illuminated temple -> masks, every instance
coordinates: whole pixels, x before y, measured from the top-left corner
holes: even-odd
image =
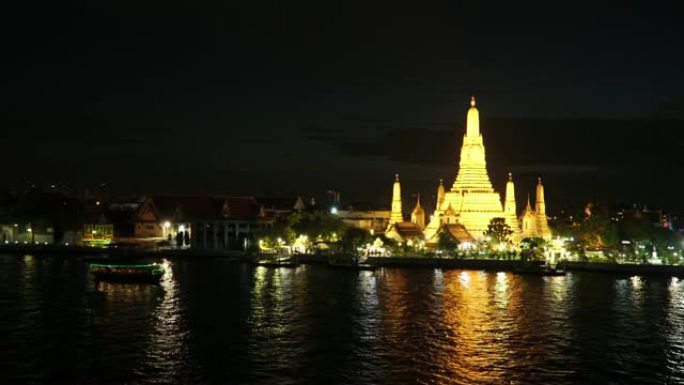
[[[513,178],[509,172],[506,188],[506,194],[502,202],[501,194],[494,190],[487,171],[485,149],[479,122],[479,114],[474,96],[472,97],[466,120],[466,130],[460,155],[459,170],[450,191],[446,191],[441,179],[438,186],[436,207],[426,226],[419,198],[410,221],[404,221],[402,209],[399,175],[396,176],[393,191],[391,218],[386,233],[388,237],[401,241],[413,238],[420,238],[428,244],[436,243],[440,231],[448,231],[461,242],[468,241],[476,241],[483,238],[490,222],[494,218],[503,218],[513,231],[512,240],[516,243],[526,237],[541,237],[547,239],[551,237],[546,216],[544,190],[540,178],[537,186],[535,208],[531,208],[530,201],[522,214],[518,217]]]

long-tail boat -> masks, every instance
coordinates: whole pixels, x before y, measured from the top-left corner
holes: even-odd
[[[101,281],[134,282],[158,283],[165,271],[161,266],[155,263],[149,264],[108,264],[90,263],[89,268],[90,272],[94,275],[96,280]]]

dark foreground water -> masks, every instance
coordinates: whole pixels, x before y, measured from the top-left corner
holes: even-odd
[[[335,271],[322,266],[305,266],[295,269],[256,268],[219,259],[166,261],[167,273],[160,286],[95,283],[87,273],[87,265],[76,258],[17,256],[0,255],[0,383],[50,382],[304,384],[445,384],[684,383],[684,281],[676,278],[640,278],[576,272],[565,277],[523,277],[508,273],[428,269],[383,269],[373,272]]]

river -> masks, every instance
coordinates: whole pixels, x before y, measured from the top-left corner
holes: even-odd
[[[331,384],[645,384],[684,383],[684,280],[676,278],[624,276],[598,273],[570,273],[563,277],[520,276],[512,273],[420,268],[384,268],[373,271],[342,271],[314,265],[286,268],[255,267],[222,259],[189,259],[161,260],[167,271],[159,286],[95,282],[80,257],[0,255],[0,383],[126,383]]]

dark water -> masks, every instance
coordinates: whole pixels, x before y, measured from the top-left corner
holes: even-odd
[[[373,272],[335,271],[322,266],[305,266],[295,269],[255,268],[218,259],[166,261],[167,273],[161,286],[95,283],[87,273],[86,264],[76,258],[0,256],[0,383],[51,382],[305,384],[445,384],[684,383],[684,281],[676,278],[643,278],[581,273],[560,277],[523,277],[508,273],[422,269],[383,269]]]

